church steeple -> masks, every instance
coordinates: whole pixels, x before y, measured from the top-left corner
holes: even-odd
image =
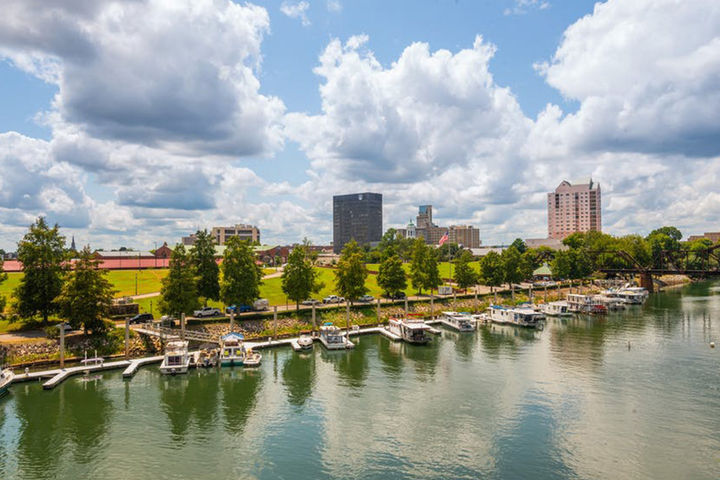
[[[74,238],[74,234],[72,237],[70,249],[72,251],[76,251],[76,246]]]

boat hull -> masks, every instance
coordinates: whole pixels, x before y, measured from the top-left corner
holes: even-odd
[[[224,358],[220,360],[220,365],[223,366],[242,366],[244,363],[243,359],[235,358]]]
[[[189,365],[176,365],[172,366],[160,365],[160,373],[167,375],[186,374],[189,368]]]

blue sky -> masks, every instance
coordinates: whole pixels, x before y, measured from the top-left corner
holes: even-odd
[[[716,229],[720,218],[719,194],[720,156],[720,4],[712,0],[564,1],[543,0],[417,1],[282,0],[233,3],[228,0],[149,0],[45,3],[41,0],[9,0],[0,23],[0,249],[12,250],[32,219],[43,214],[81,242],[107,248],[125,245],[144,249],[164,240],[172,243],[195,228],[234,223],[256,223],[269,243],[290,243],[307,236],[317,244],[331,240],[331,195],[366,190],[384,193],[384,227],[401,226],[414,216],[419,204],[433,203],[438,223],[470,223],[479,227],[485,244],[546,236],[545,194],[565,179],[593,177],[603,188],[603,227],[612,234],[644,233],[665,223],[676,224],[687,234]]]

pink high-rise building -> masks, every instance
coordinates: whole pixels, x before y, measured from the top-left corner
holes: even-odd
[[[601,231],[601,192],[599,184],[595,183],[591,179],[586,183],[574,185],[567,181],[562,181],[553,193],[548,193],[548,224],[549,238],[562,239],[575,232]]]

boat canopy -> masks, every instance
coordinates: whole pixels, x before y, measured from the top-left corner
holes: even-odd
[[[244,335],[240,333],[235,332],[231,332],[229,333],[224,335],[220,338],[224,341],[231,340],[236,340],[240,341],[244,340]]]

